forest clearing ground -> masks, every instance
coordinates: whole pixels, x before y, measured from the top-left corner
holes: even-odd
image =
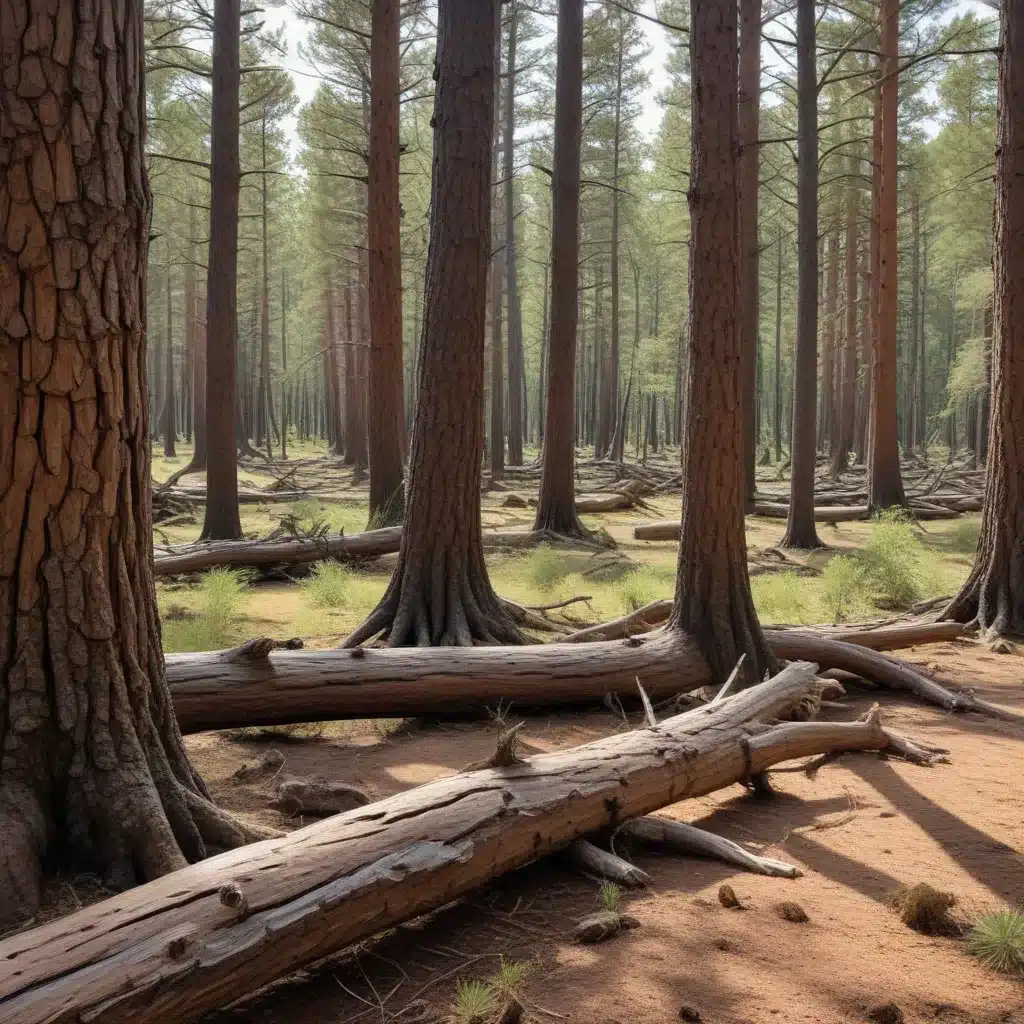
[[[970,715],[956,717],[887,696],[882,699],[886,717],[898,730],[951,749],[952,764],[927,770],[869,755],[848,755],[810,779],[798,773],[775,776],[776,799],[755,801],[737,786],[665,811],[802,868],[805,877],[792,882],[745,874],[720,864],[635,849],[630,855],[654,877],[654,885],[626,902],[643,926],[597,947],[574,946],[569,937],[574,920],[599,908],[598,886],[558,860],[549,860],[496,882],[465,902],[280,984],[234,1008],[208,1016],[208,1024],[428,1020],[432,1017],[391,1016],[419,997],[440,1014],[450,1011],[457,981],[491,976],[503,957],[537,965],[525,986],[528,1021],[572,1021],[581,1024],[656,1024],[679,1019],[680,1005],[694,1006],[709,1022],[858,1021],[874,1005],[895,1001],[910,1021],[937,1020],[965,1024],[1024,1020],[1024,993],[1019,984],[981,968],[958,940],[922,937],[902,925],[887,903],[894,888],[924,881],[958,896],[957,912],[964,920],[1018,901],[1024,890],[1024,793],[1024,744],[1007,725]],[[186,738],[188,749],[218,802],[244,818],[280,827],[294,825],[270,807],[278,781],[290,776],[352,784],[376,799],[455,772],[493,752],[494,724],[452,723],[408,729],[397,719],[199,734]],[[591,601],[567,609],[568,614],[596,622],[673,593],[676,544],[632,540],[632,529],[641,519],[678,516],[677,494],[646,498],[652,510],[583,517],[589,529],[604,528],[619,545],[613,554],[547,549],[487,556],[496,591],[522,604],[542,604],[586,593]],[[239,591],[214,640],[225,646],[256,635],[302,636],[310,646],[333,646],[379,600],[395,559],[346,568],[322,593],[292,581],[264,582]],[[828,549],[797,557],[751,582],[763,622],[815,622],[823,619],[821,570],[837,553],[862,558],[878,527],[870,522],[821,526]],[[969,639],[900,652],[949,688],[974,687],[981,698],[1024,709],[1024,657],[1015,650],[1001,655]],[[923,524],[912,559],[921,599],[954,592],[970,570],[978,518]],[[365,527],[366,493],[358,487],[341,499],[332,480],[329,498],[241,507],[245,534],[266,535],[289,510],[355,534]],[[530,718],[522,734],[524,754],[573,746],[622,729],[624,722],[606,710]],[[158,591],[168,651],[210,644],[210,632],[188,632],[193,615],[202,618],[200,590],[185,582],[160,582]],[[768,560],[785,527],[781,520],[748,517],[746,534],[752,563]],[[504,492],[484,494],[483,519],[486,527],[530,526],[533,510],[503,507]],[[285,755],[280,769],[234,778],[243,763],[254,767],[272,747]],[[807,925],[784,921],[774,907],[781,900],[797,901],[811,918]],[[723,881],[733,885],[748,911],[724,910],[715,895]],[[850,713],[829,712],[843,720],[870,707],[871,695],[851,689]],[[193,539],[199,527],[176,525],[167,530],[174,543]],[[268,476],[252,470],[247,486],[267,486]],[[865,618],[888,616],[864,597]]]

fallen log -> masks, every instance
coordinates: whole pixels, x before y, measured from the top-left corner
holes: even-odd
[[[909,665],[857,644],[852,637],[846,642],[796,630],[780,630],[764,629],[765,638],[776,657],[787,659],[801,659],[813,656],[823,669],[839,669],[867,679],[877,685],[909,692],[926,702],[957,712],[976,712],[993,718],[1024,725],[1024,715],[977,698],[971,691],[954,692],[913,670]]]
[[[520,647],[389,649],[274,650],[271,641],[254,642],[226,651],[166,655],[165,662],[176,717],[184,733],[240,726],[263,726],[351,718],[395,717],[478,711],[507,701],[517,706],[570,705],[601,702],[610,694],[634,700],[639,680],[652,699],[664,699],[711,683],[710,671],[698,648],[685,634],[665,631],[655,636],[584,647],[559,643]]]
[[[586,834],[743,780],[784,760],[836,751],[892,749],[928,764],[932,755],[884,728],[876,714],[861,722],[763,724],[777,719],[813,693],[815,665],[800,664],[713,707],[695,709],[648,729],[619,734],[573,749],[534,757],[510,767],[457,774],[272,839],[217,856],[0,942],[0,1018],[7,1024],[185,1024],[319,958],[453,900],[492,879],[561,848]]]
[[[672,600],[656,600],[622,617],[572,632],[563,638],[564,642],[578,643],[620,639],[646,632],[667,621],[671,612],[673,604]]]
[[[265,569],[277,566],[301,566],[325,559],[339,560],[378,557],[399,552],[401,542],[401,527],[389,527],[350,535],[286,539],[206,542],[184,545],[162,546],[154,551],[154,571],[156,575],[175,575],[199,572],[219,566],[229,566]],[[581,540],[573,544],[545,531],[517,530],[498,530],[483,533],[483,545],[486,550],[533,547],[541,543],[559,543],[566,546],[601,547]]]

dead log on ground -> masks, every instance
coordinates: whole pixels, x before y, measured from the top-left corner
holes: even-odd
[[[256,642],[228,651],[166,655],[166,667],[176,716],[183,733],[248,725],[265,726],[350,718],[395,717],[478,711],[507,701],[517,706],[600,704],[609,693],[631,701],[637,694],[637,677],[652,699],[664,699],[711,683],[710,671],[696,645],[684,635],[666,631],[656,636],[584,647],[559,643],[522,647],[507,647],[275,651]]]
[[[313,961],[437,907],[592,832],[746,779],[784,760],[836,751],[892,749],[929,764],[931,754],[886,730],[876,717],[853,723],[770,723],[807,698],[816,686],[814,665],[800,664],[719,704],[678,715],[653,728],[619,734],[570,750],[537,756],[511,767],[455,775],[270,840],[220,855],[0,942],[0,1018],[7,1024],[72,1024],[185,1024]]]

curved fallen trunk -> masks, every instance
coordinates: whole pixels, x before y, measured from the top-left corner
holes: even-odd
[[[846,642],[796,630],[781,630],[765,629],[765,639],[777,657],[787,659],[802,659],[811,656],[825,669],[840,669],[864,678],[879,685],[909,692],[923,700],[951,711],[974,712],[1020,725],[1024,723],[1024,714],[1009,710],[976,697],[969,691],[954,692],[918,673],[905,663],[859,645],[851,637]]]
[[[638,680],[652,699],[664,699],[711,683],[710,670],[695,643],[682,633],[667,630],[653,637],[586,646],[559,643],[520,647],[378,649],[368,648],[276,652],[271,641],[254,641],[230,651],[166,655],[167,674],[176,716],[183,733],[243,726],[262,726],[351,718],[395,717],[475,711],[504,702],[519,706],[575,705],[602,702],[608,694],[635,699]]]
[[[539,755],[507,767],[458,774],[303,828],[289,835],[223,854],[0,942],[0,1018],[7,1024],[185,1024],[313,961],[448,902],[494,878],[563,847],[583,835],[746,779],[785,759],[845,750],[890,749],[929,763],[930,754],[886,730],[875,715],[854,723],[789,723],[765,727],[808,697],[815,687],[814,666],[803,664],[717,705],[676,716],[652,728],[617,735],[559,753]]]

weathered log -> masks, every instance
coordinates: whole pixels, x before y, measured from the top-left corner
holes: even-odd
[[[448,902],[490,880],[602,828],[735,783],[784,760],[831,751],[899,748],[918,760],[931,763],[930,754],[886,730],[876,716],[864,722],[767,725],[808,696],[815,686],[814,665],[800,664],[711,708],[701,708],[667,720],[655,728],[623,733],[563,752],[539,755],[511,767],[458,774],[303,828],[289,835],[225,853],[0,942],[0,1018],[7,1024],[184,1024],[332,952]]]
[[[695,644],[683,634],[665,631],[657,636],[584,647],[559,643],[524,647],[320,650],[312,651],[227,651],[166,655],[166,666],[176,716],[183,733],[245,725],[264,726],[333,719],[412,716],[448,712],[478,712],[485,706],[507,701],[517,706],[566,705],[603,701],[608,693],[634,700],[638,677],[651,698],[661,699],[711,683],[710,670]]]
[[[349,535],[272,540],[224,541],[159,547],[154,551],[154,570],[157,575],[174,575],[198,572],[220,566],[228,566],[264,569],[276,566],[300,566],[327,559],[339,560],[377,557],[398,552],[401,544],[401,527],[390,527]],[[567,538],[558,538],[543,531],[521,530],[496,530],[483,533],[484,549],[494,550],[531,547],[541,543],[565,543]],[[598,547],[580,542],[577,546]]]
[[[801,659],[813,656],[822,668],[843,670],[865,678],[878,685],[910,692],[925,701],[951,711],[974,712],[1020,725],[1024,723],[1024,715],[977,698],[969,691],[953,692],[913,670],[910,666],[859,644],[852,638],[845,642],[797,630],[779,630],[765,629],[765,638],[776,657],[787,659]]]
[[[673,602],[669,600],[656,600],[622,617],[578,630],[564,637],[564,642],[589,642],[619,639],[646,632],[667,620],[671,612]]]
[[[675,852],[708,857],[738,866],[755,873],[778,877],[796,878],[801,875],[800,870],[794,866],[782,861],[753,854],[734,842],[686,823],[654,815],[647,815],[625,823],[621,830],[629,836],[644,842],[664,847]]]
[[[581,838],[574,841],[569,847],[569,856],[573,863],[586,872],[627,887],[643,887],[650,883],[651,877],[648,873],[612,853],[602,849],[589,841]]]

